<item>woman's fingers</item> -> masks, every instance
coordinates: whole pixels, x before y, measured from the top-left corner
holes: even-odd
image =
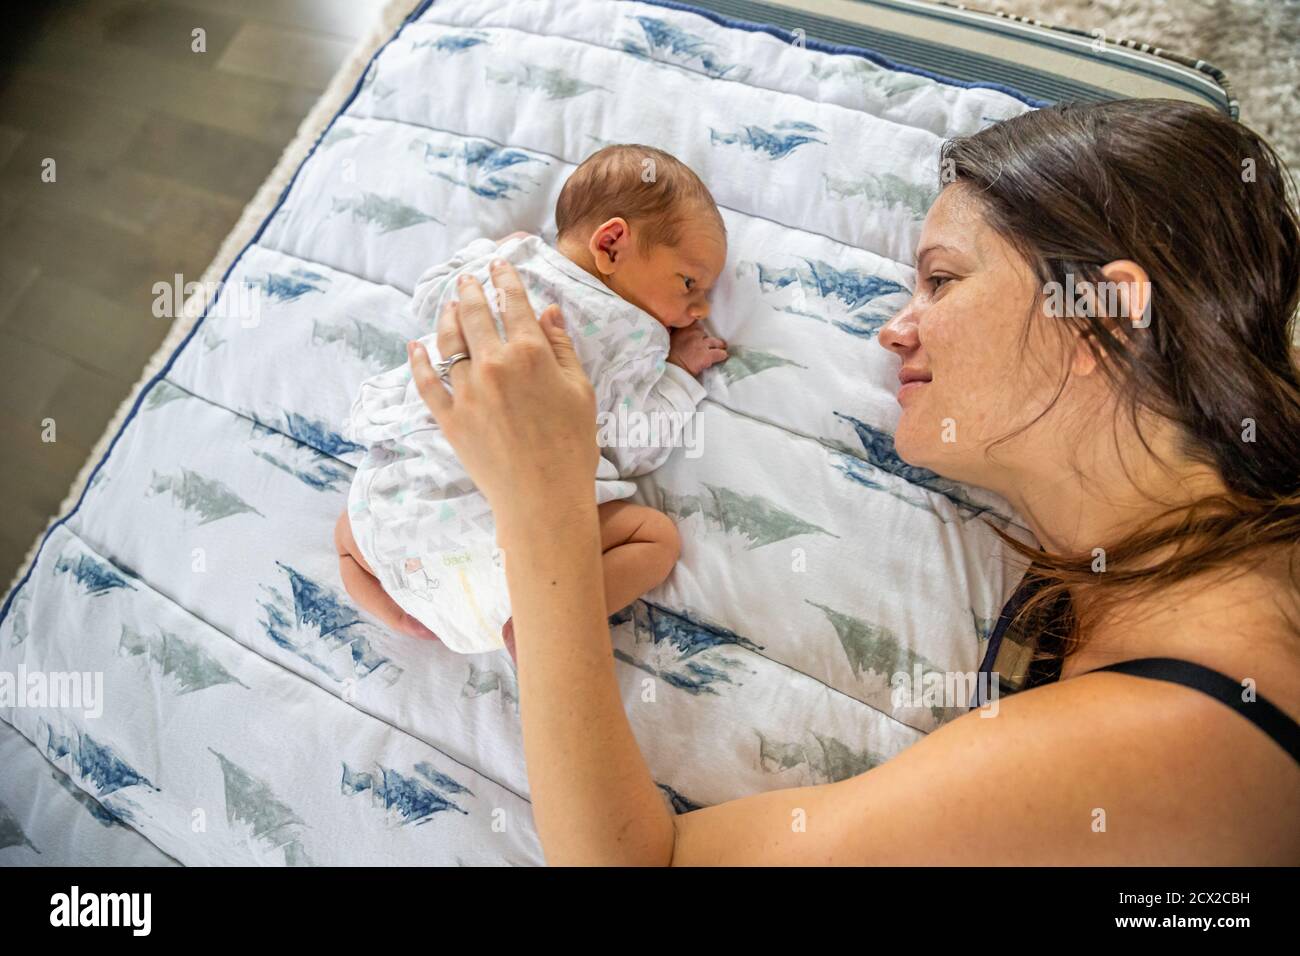
[[[458,305],[455,313],[467,347],[463,349],[475,359],[481,360],[497,353],[502,348],[502,341],[492,317],[485,293],[479,282],[470,273],[462,273],[457,284]]]
[[[538,324],[544,333],[560,366],[568,370],[581,369],[581,364],[571,340],[567,333],[560,306],[552,304],[544,310]]]
[[[540,338],[541,333],[525,289],[513,265],[503,260],[497,260],[492,267],[492,282],[498,294],[498,310],[501,315],[507,341]]]
[[[458,305],[454,300],[445,305],[437,321],[437,344],[440,355],[446,359],[458,354],[470,354],[459,320]],[[453,365],[448,374],[452,388],[462,387],[469,373],[469,367],[467,361],[459,361]]]
[[[441,379],[433,368],[428,352],[420,342],[409,342],[407,348],[414,382],[421,397],[436,420],[441,423],[444,415],[452,409],[452,399]],[[460,362],[458,366],[466,363]]]

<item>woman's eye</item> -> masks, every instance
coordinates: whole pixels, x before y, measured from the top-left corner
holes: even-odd
[[[932,286],[936,291],[942,287],[942,284],[952,281],[952,277],[948,276],[942,276],[932,275],[930,278],[930,282]]]

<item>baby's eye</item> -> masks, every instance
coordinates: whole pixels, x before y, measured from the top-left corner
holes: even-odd
[[[692,278],[686,276],[682,276],[684,283],[686,291],[691,291],[695,284],[695,280]]]

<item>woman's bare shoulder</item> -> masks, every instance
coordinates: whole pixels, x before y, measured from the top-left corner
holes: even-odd
[[[994,708],[964,714],[870,772],[835,784],[770,792],[679,817],[676,862],[1047,865],[1066,864],[1226,864],[1295,863],[1300,853],[1300,769],[1271,739],[1220,703],[1188,688],[1113,674],[1092,674],[1001,699]]]
[[[1221,703],[1196,690],[1174,684],[1100,672],[1042,687],[1001,700],[992,715],[973,710],[882,767],[891,792],[903,789],[908,775],[951,759],[978,770],[968,791],[943,800],[946,813],[959,812],[957,804],[976,798],[987,803],[967,816],[971,831],[998,838],[1012,862],[1145,863],[1296,862],[1300,855],[1300,768],[1272,739]]]

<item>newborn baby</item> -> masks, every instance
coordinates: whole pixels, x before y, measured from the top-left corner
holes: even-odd
[[[454,294],[459,274],[474,274],[494,302],[488,266],[497,257],[512,263],[536,311],[557,302],[578,356],[596,394],[598,414],[605,420],[631,423],[622,436],[601,433],[602,453],[595,478],[607,610],[613,614],[664,580],[677,560],[679,547],[675,524],[661,512],[625,501],[636,489],[628,479],[659,467],[679,442],[704,391],[695,376],[726,357],[725,344],[704,331],[700,323],[709,313],[707,297],[726,260],[726,229],[709,191],[690,168],[662,150],[638,145],[607,146],[587,158],[565,183],[556,205],[557,248],[521,232],[499,242],[480,238],[419,278],[412,306],[429,334],[420,340],[437,359],[435,319]],[[510,620],[509,598],[492,515],[418,394],[408,364],[363,382],[344,429],[348,438],[368,448],[351,485],[348,514],[356,544],[370,571],[399,605],[455,652],[476,653],[502,648]]]

